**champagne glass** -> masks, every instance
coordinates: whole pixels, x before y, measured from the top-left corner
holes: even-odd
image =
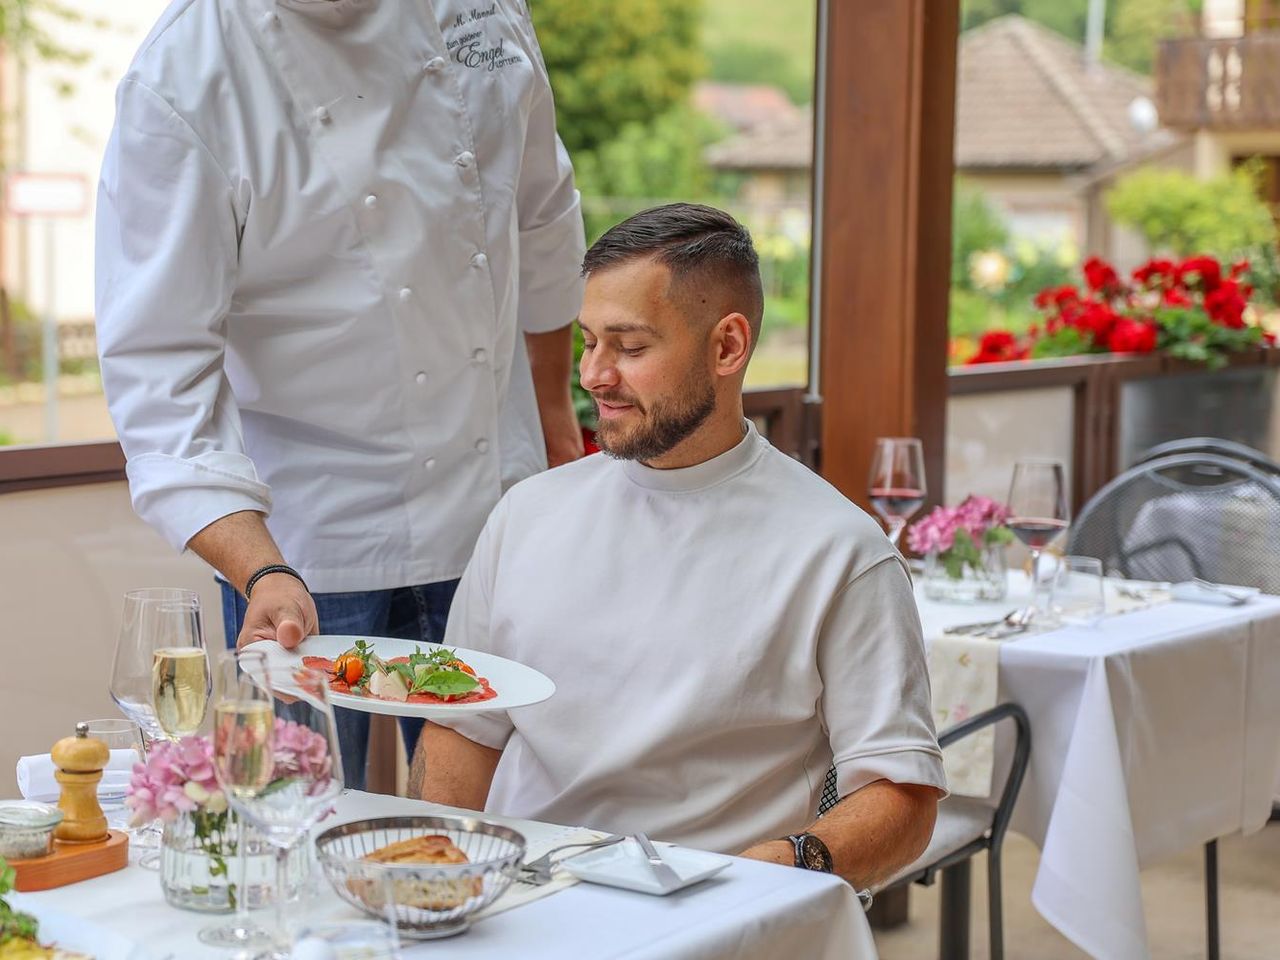
[[[261,651],[247,650],[236,656],[230,652],[216,661],[213,672],[213,691],[215,774],[225,792],[229,783],[248,784],[262,790],[269,781],[272,767],[270,731],[273,723],[273,709],[267,689],[254,682],[253,677],[266,678],[266,657]],[[250,890],[245,818],[236,812],[238,878],[234,898],[234,915],[231,920],[200,929],[199,941],[211,946],[234,949],[232,960],[246,960],[272,942],[272,934],[249,918]],[[245,749],[233,750],[230,745],[238,738],[249,738]]]
[[[204,722],[210,693],[210,671],[198,603],[182,600],[157,602],[144,609],[144,622],[149,617],[153,624],[148,637],[153,646],[151,678],[152,703],[158,725],[169,738],[175,741],[195,734]]]
[[[162,646],[155,609],[161,606],[175,604],[200,611],[199,596],[195,591],[178,588],[155,587],[132,590],[125,594],[109,685],[109,692],[121,711],[140,728],[144,758],[153,742],[167,737],[157,718],[153,703],[152,674],[157,646]],[[158,866],[162,829],[157,821],[132,830],[133,845],[143,852],[139,864],[145,867]]]
[[[1041,589],[1040,562],[1043,550],[1067,528],[1070,516],[1067,498],[1064,466],[1060,461],[1043,459],[1024,459],[1015,464],[1008,501],[1009,517],[1006,523],[1015,536],[1030,550],[1032,557],[1032,599],[1022,618],[1025,623],[1050,607],[1039,602]]]
[[[234,810],[254,824],[277,851],[276,947],[258,955],[258,960],[283,960],[289,956],[290,939],[286,922],[287,868],[290,852],[309,835],[310,828],[323,817],[342,790],[342,765],[333,713],[328,696],[328,677],[323,672],[302,667],[290,670],[287,678],[271,677],[264,665],[260,675],[255,665],[253,671],[268,689],[282,680],[291,693],[290,702],[274,697],[269,704],[258,698],[219,704],[215,721],[215,772]]]
[[[914,438],[877,438],[869,482],[869,497],[873,509],[884,519],[890,541],[896,546],[903,530],[912,516],[922,508],[926,494],[926,483],[921,440]]]

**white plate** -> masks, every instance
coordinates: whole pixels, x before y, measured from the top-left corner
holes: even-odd
[[[656,844],[660,854],[680,878],[680,885],[669,889],[663,889],[638,844],[632,838],[569,858],[561,864],[567,872],[581,880],[661,896],[690,886],[717,874],[731,864],[733,858],[724,855],[661,843]]]
[[[39,920],[38,938],[43,945],[55,945],[64,950],[81,953],[99,960],[156,960],[157,955],[143,946],[112,930],[77,917],[39,905],[36,899],[15,892],[6,896],[14,909],[34,915]]]
[[[454,704],[410,703],[329,691],[332,705],[370,713],[423,718],[443,717],[500,711],[533,704],[546,700],[555,692],[555,685],[549,678],[534,669],[504,658],[478,651],[456,648],[458,656],[489,682],[498,695],[486,701]],[[330,635],[311,636],[293,650],[287,650],[274,641],[262,641],[247,648],[265,653],[274,688],[282,694],[298,696],[298,688],[280,677],[289,677],[292,670],[302,665],[303,656],[315,656],[333,659],[352,647],[357,640],[366,640],[379,657],[386,659],[411,655],[418,646],[428,653],[434,645],[396,639]]]
[[[1260,590],[1254,587],[1219,584],[1212,584],[1202,581],[1188,581],[1174,584],[1171,588],[1172,598],[1176,601],[1226,606],[1237,606],[1247,603],[1259,594]]]

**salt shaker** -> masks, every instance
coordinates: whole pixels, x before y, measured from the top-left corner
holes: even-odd
[[[110,757],[110,750],[103,741],[88,736],[88,722],[78,722],[74,736],[61,739],[52,747],[51,756],[56,767],[55,778],[62,785],[58,807],[66,814],[54,833],[56,839],[65,843],[90,843],[105,839],[108,835],[108,824],[97,799],[97,787]]]

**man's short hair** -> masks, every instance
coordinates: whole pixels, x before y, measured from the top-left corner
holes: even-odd
[[[747,229],[726,212],[710,206],[690,203],[674,203],[644,210],[610,228],[587,250],[582,267],[582,276],[617,265],[649,258],[668,267],[671,273],[670,295],[683,298],[695,297],[743,314],[751,325],[753,345],[758,341],[763,310],[763,296],[758,257]],[[709,288],[718,288],[715,295],[708,297]]]

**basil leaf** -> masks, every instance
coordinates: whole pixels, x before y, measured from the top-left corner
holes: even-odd
[[[456,696],[474,691],[480,686],[475,678],[461,670],[432,670],[419,674],[412,688],[412,693],[424,692],[443,697]]]

